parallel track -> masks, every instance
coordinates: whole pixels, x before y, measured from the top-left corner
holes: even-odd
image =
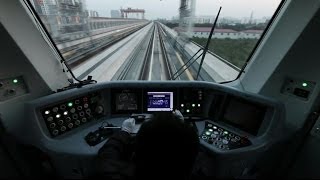
[[[145,25],[132,28],[130,28],[127,30],[119,32],[116,32],[111,35],[110,35],[94,40],[79,44],[76,45],[78,46],[71,48],[67,48],[69,49],[62,51],[63,55],[70,66],[72,68],[80,64],[92,56],[109,47],[127,37],[141,29],[147,25],[146,23]]]
[[[170,80],[171,77],[173,73],[172,69],[172,65],[170,64],[168,54],[166,48],[164,44],[164,41],[162,35],[163,37],[163,31],[160,25],[158,24],[157,23],[158,33],[160,44],[162,55],[162,60],[164,61],[163,64],[165,64],[166,68],[165,67],[165,72],[166,80]]]
[[[135,49],[131,54],[130,58],[126,62],[121,69],[121,72],[116,75],[116,78],[112,78],[115,80],[170,80],[173,74],[176,70],[175,65],[172,61],[172,56],[176,56],[176,54],[167,52],[168,45],[165,45],[166,38],[163,37],[166,36],[164,31],[159,23],[155,23],[151,29],[148,34],[142,41]]]
[[[162,27],[160,23],[156,22],[155,23],[149,24],[144,31],[144,35],[133,34],[131,38],[126,40],[127,42],[121,44],[126,44],[131,41],[134,37],[141,36],[136,38],[134,46],[125,49],[130,49],[130,51],[122,51],[125,55],[125,59],[122,58],[122,65],[118,66],[112,75],[110,80],[171,80],[173,74],[177,71],[176,67],[180,68],[183,63],[182,57],[172,46],[169,41],[167,33]],[[120,46],[111,51],[94,64],[87,68],[82,68],[85,70],[79,74],[79,78],[82,79],[92,73],[99,77],[99,73],[94,73],[101,71],[101,69],[107,70],[109,68],[108,72],[113,71],[112,66],[105,68],[99,68],[109,60],[115,54],[120,54],[116,52],[118,52],[123,48]],[[193,80],[193,75],[187,69],[188,73],[181,75],[177,80]]]
[[[145,45],[147,47],[145,53],[146,54],[144,59],[143,61],[143,65],[141,68],[141,69],[145,69],[145,63],[149,57],[149,55],[148,55],[151,50],[149,49],[151,48],[150,45],[152,45],[152,41],[153,41],[151,37],[153,36],[154,31],[154,27],[152,27],[149,31],[145,37],[139,44],[135,49],[134,52],[132,52],[130,57],[124,65],[123,69],[117,77],[116,79],[119,80],[125,80],[130,78],[130,71],[133,71],[133,67],[136,63],[136,59],[138,59],[141,52],[141,51],[145,51],[144,50]],[[144,73],[140,73],[139,77],[142,78],[142,74]]]
[[[146,80],[148,79],[148,75],[150,70],[151,60],[153,51],[154,35],[155,30],[155,26],[154,26],[152,31],[154,32],[152,34],[150,40],[148,44],[148,49],[147,47],[145,58],[143,60],[143,64],[142,68],[140,72],[140,75],[138,80]]]
[[[132,42],[135,38],[137,36],[141,33],[146,31],[145,30],[149,27],[145,27],[130,35],[121,40],[121,42],[117,41],[117,42],[121,43],[119,44],[114,43],[115,45],[111,47],[110,48],[108,51],[110,52],[102,56],[98,54],[101,54],[99,53],[95,53],[96,56],[92,58],[87,58],[89,59],[85,62],[80,63],[79,65],[74,67],[74,70],[77,71],[77,77],[80,79],[82,79],[93,73],[97,71],[97,69],[101,66],[120,51],[121,51],[124,45],[124,44],[128,44]],[[105,52],[101,52],[102,54]],[[150,26],[152,25],[147,25]],[[91,62],[93,61],[94,63]]]

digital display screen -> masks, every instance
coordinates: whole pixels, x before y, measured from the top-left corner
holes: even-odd
[[[133,111],[138,110],[137,94],[128,92],[123,92],[121,93],[117,93],[116,96],[116,109],[117,111],[121,110],[128,111]]]
[[[227,105],[223,116],[223,121],[236,127],[253,135],[257,135],[258,132],[265,115],[266,109],[266,107],[239,99],[231,99]]]
[[[172,111],[173,109],[173,92],[147,92],[147,111]]]

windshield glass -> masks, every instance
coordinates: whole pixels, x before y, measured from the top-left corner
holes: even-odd
[[[84,79],[91,75],[96,81],[127,80],[198,80],[214,82],[232,81],[237,77],[261,38],[282,0],[219,0],[134,0],[29,0],[30,4],[60,52],[78,79]],[[203,52],[220,6],[222,7],[216,26],[209,44],[207,54]]]

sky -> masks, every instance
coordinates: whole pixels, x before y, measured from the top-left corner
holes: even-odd
[[[253,17],[257,19],[264,17],[271,17],[278,6],[282,0],[196,0],[196,16],[212,16],[216,14],[220,6],[222,6],[222,9],[220,17],[232,17],[239,18],[250,17],[251,13],[253,13]],[[85,0],[87,9],[92,10],[98,11],[99,15],[105,17],[110,17],[110,10],[118,10],[121,8],[126,8],[130,7],[134,9],[145,9],[146,12],[145,17],[150,20],[159,18],[163,18],[170,19],[174,16],[178,16],[179,12],[179,8],[180,0]]]

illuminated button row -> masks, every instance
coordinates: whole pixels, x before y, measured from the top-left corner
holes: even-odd
[[[184,112],[189,113],[196,113],[196,112],[200,113],[200,109],[199,109],[201,106],[201,104],[197,104],[193,103],[192,104],[188,103],[186,104],[180,104],[181,108],[181,112],[184,113]]]
[[[232,133],[222,128],[218,127],[213,124],[207,122],[204,130],[199,138],[203,140],[207,143],[217,148],[225,150],[234,149],[250,145],[252,143],[246,138],[248,137],[242,137]]]
[[[80,111],[79,113],[75,113],[76,110],[73,107],[70,111],[70,114],[68,111],[66,111],[62,114],[64,115],[58,114],[57,113],[54,117],[50,116],[46,118],[47,122],[49,123],[48,126],[51,130],[50,130],[52,135],[55,136],[59,135],[59,133],[63,133],[64,132],[68,130],[66,129],[72,129],[76,126],[82,125],[80,124],[82,123],[86,123],[88,120],[86,116],[85,118],[86,113],[90,119],[91,115],[91,109],[85,109],[85,111]],[[45,110],[45,114],[51,114],[46,112]],[[68,117],[67,115],[71,114]],[[64,116],[66,116],[65,119]],[[64,119],[62,119],[60,118],[64,118]],[[73,122],[71,121],[74,120]]]
[[[75,113],[76,109],[80,111],[84,108],[86,109],[90,106],[86,103],[82,106],[84,107],[80,106],[77,106],[75,110],[75,108],[71,108],[70,111],[71,113]],[[52,112],[56,113],[60,110],[59,109],[58,107],[54,107],[52,110]],[[50,110],[46,110],[44,113],[45,115],[49,115],[51,113]],[[68,106],[71,107],[74,105],[72,103],[68,103]],[[68,113],[68,111],[66,111],[62,114],[67,115]],[[60,106],[60,109],[66,109],[64,108]],[[60,114],[56,114],[59,115],[60,117]],[[59,118],[58,116],[57,118]]]
[[[193,104],[190,106],[195,107],[197,106],[195,105],[197,104]],[[183,104],[179,105],[182,107],[185,107],[185,105]],[[197,105],[199,107],[202,105],[198,104]]]
[[[85,106],[86,112],[88,114],[92,113],[91,112],[91,110],[86,108],[88,108],[88,105]],[[71,108],[70,110],[70,114],[71,112],[72,114],[76,112],[76,109],[75,108]],[[51,111],[47,110],[43,113],[47,115],[51,113],[49,112]],[[82,106],[78,106],[77,109],[79,111],[81,111],[82,110]],[[63,114],[63,115],[67,116],[68,115],[68,111],[64,111]],[[60,118],[61,116],[61,114],[56,114],[55,116],[56,118]]]
[[[93,97],[92,95],[72,100],[68,102],[64,103],[44,109],[42,112],[43,117],[46,123],[46,125],[52,136],[57,136],[77,127],[92,120],[97,116],[101,115],[104,111],[103,105],[98,106],[98,101],[92,101],[91,97],[96,99],[99,97],[93,94]],[[92,104],[88,105],[90,101]],[[92,112],[94,109],[94,113]]]

